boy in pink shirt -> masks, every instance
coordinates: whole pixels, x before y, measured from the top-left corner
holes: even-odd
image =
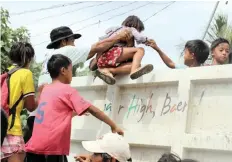
[[[37,114],[35,118],[33,133],[31,138],[27,143],[25,148],[27,152],[41,155],[45,155],[45,162],[54,162],[67,161],[66,155],[69,155],[70,146],[71,120],[74,114],[80,116],[87,112],[91,113],[95,117],[104,122],[110,126],[113,132],[123,135],[123,131],[106,115],[102,111],[83,99],[76,90],[69,85],[72,79],[72,65],[71,60],[67,57],[63,55],[58,54],[52,56],[49,60],[47,66],[48,71],[52,79],[52,83],[44,87],[39,100],[39,104]]]

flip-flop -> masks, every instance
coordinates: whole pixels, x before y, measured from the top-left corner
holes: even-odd
[[[152,71],[153,69],[153,65],[149,64],[147,65],[146,65],[142,67],[137,71],[131,74],[130,77],[132,80],[136,79],[142,76],[143,75],[148,73]]]
[[[90,61],[89,68],[91,71],[94,71],[98,69],[97,63],[97,59],[95,58],[94,58]]]
[[[108,84],[110,85],[114,85],[116,82],[115,78],[112,77],[108,75],[103,72],[102,72],[98,69],[97,71],[96,69],[96,74],[97,76]]]

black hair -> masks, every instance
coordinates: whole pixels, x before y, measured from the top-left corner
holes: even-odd
[[[207,59],[209,55],[209,47],[204,41],[196,39],[197,40],[192,40],[188,41],[185,45],[185,48],[189,50],[192,53],[194,53],[194,55],[196,59],[196,60],[199,64],[203,64]]]
[[[165,153],[165,155],[164,153],[158,161],[159,162],[181,162],[180,156],[179,158],[177,155],[176,155],[172,153]]]
[[[140,32],[144,30],[145,30],[145,28],[143,22],[136,16],[133,15],[128,17],[123,21],[122,25],[128,27],[133,27],[139,31]]]
[[[47,68],[50,75],[52,79],[54,79],[58,77],[60,73],[61,68],[63,68],[63,67],[67,69],[68,67],[72,62],[69,58],[63,55],[59,54],[54,54],[56,55],[52,55],[52,56],[49,60],[47,64]]]
[[[16,42],[18,43],[14,43],[10,50],[9,55],[10,60],[14,63],[21,67],[25,67],[34,57],[35,54],[34,49],[30,43],[24,42]]]
[[[212,52],[218,45],[222,43],[226,43],[230,45],[228,40],[223,38],[219,38],[215,40],[211,43],[211,47],[210,48]]]

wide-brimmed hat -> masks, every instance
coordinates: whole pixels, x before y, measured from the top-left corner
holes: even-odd
[[[62,26],[57,28],[56,28],[51,31],[50,35],[51,43],[50,42],[47,46],[47,49],[52,49],[54,48],[54,44],[59,41],[64,39],[67,38],[74,37],[72,38],[77,39],[81,37],[81,34],[74,34],[72,30],[68,27],[66,26]]]

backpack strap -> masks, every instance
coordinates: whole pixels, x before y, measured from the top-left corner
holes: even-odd
[[[9,110],[9,115],[12,115],[12,119],[11,121],[9,130],[14,126],[16,114],[16,109],[19,103],[23,98],[23,93],[16,102]],[[22,67],[15,66],[17,67],[15,67],[7,72],[8,74],[7,80],[8,92],[8,105],[10,102],[10,79],[11,75],[21,68]]]
[[[7,80],[8,94],[8,101],[7,102],[9,106],[10,100],[10,78],[13,73],[20,69],[21,68],[17,66],[7,72],[8,76],[6,82]]]
[[[9,130],[14,126],[16,115],[16,109],[18,105],[23,98],[23,93],[18,100],[16,102],[9,110],[9,115],[12,115],[12,119],[10,125]]]

